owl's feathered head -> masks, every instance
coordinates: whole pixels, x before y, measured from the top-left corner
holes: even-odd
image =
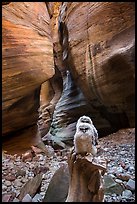
[[[87,133],[91,132],[89,133],[92,133],[92,126],[88,123],[81,123],[77,128],[77,132]]]
[[[90,118],[90,117],[83,115],[85,116],[81,116],[78,120],[77,123],[76,128],[80,126],[82,122],[83,123],[86,123],[92,125],[93,124],[91,119]]]

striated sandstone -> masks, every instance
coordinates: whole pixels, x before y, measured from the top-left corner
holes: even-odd
[[[50,127],[52,120],[55,107],[63,91],[63,84],[65,79],[66,73],[66,67],[64,67],[62,60],[62,49],[59,41],[58,24],[58,20],[59,10],[62,3],[60,2],[46,2],[46,3],[50,17],[51,34],[53,43],[53,53],[54,57],[55,73],[53,77],[44,83],[43,83],[41,87],[40,98],[41,103],[40,104],[39,112],[38,129],[41,136],[42,137],[46,135]]]
[[[62,47],[60,43],[59,32],[58,27],[59,29],[58,17],[59,13],[62,3],[60,2],[49,2],[47,4],[51,19],[50,24],[51,23],[54,54],[54,59],[56,70],[54,77],[47,82],[42,85],[41,96],[41,101],[42,105],[39,110],[39,117],[38,124],[39,130],[41,137],[45,136],[43,139],[47,137],[51,139],[58,144],[62,144],[64,146],[60,141],[68,141],[72,140],[75,131],[75,127],[76,121],[80,116],[84,114],[88,114],[89,110],[89,107],[83,94],[80,89],[76,84],[69,70],[69,64],[64,64],[63,60],[62,51]],[[67,39],[64,46],[67,48]],[[48,88],[49,92],[45,92]]]
[[[52,32],[52,36],[54,44],[54,58],[56,66],[60,70],[64,86],[61,97],[56,105],[50,129],[48,133],[50,133],[50,137],[63,141],[73,138],[75,130],[75,122],[80,116],[85,114],[91,117],[99,132],[99,136],[108,134],[124,127],[134,127],[134,3],[116,3],[102,2],[98,3],[94,2],[82,2],[84,3],[66,2],[60,5],[60,12],[56,5],[50,2],[48,5],[51,18]],[[45,129],[40,128],[41,136],[47,133],[47,118],[45,111],[42,111],[41,116],[45,117],[40,126],[45,126]],[[67,70],[69,70],[72,77],[69,76],[69,81],[67,78]],[[57,13],[59,13],[58,20],[57,17]],[[81,90],[84,94],[84,96],[82,95]]]
[[[54,68],[53,51],[53,45],[51,35],[51,29],[49,23],[50,19],[45,2],[12,2],[9,4],[2,6],[2,131],[3,129],[2,135],[7,135],[11,133],[28,127],[36,124],[38,117],[38,112],[40,92],[40,88],[41,84],[49,79],[53,76],[55,72]],[[37,134],[35,134],[33,130],[34,137]]]
[[[79,87],[78,88],[69,70],[66,71],[66,77],[64,74],[63,79],[63,90],[61,96],[58,101],[55,107],[54,114],[53,112],[52,122],[49,130],[48,135],[50,135],[53,141],[59,145],[63,144],[59,142],[70,142],[73,138],[75,132],[76,122],[81,115],[88,114],[89,110],[88,108],[89,108],[85,98]],[[44,132],[40,132],[43,137],[42,133]]]
[[[135,123],[135,106],[134,65],[134,54],[135,32],[134,34],[135,26],[135,6],[134,2],[80,2],[64,2],[61,7],[61,10],[59,16],[59,21],[60,41],[62,46],[63,52],[62,58],[65,65],[69,64],[69,68],[74,78],[75,83],[80,86],[91,107],[89,111],[93,118],[92,119],[98,130],[104,134],[115,131],[123,127],[134,127]]]
[[[58,2],[21,2],[15,3],[11,2],[7,5],[3,5],[2,9],[2,21],[3,57],[2,61],[3,69],[2,73],[3,95],[3,135],[31,126],[37,122],[39,101],[40,96],[40,102],[38,126],[42,137],[49,131],[54,136],[63,141],[72,138],[75,130],[75,123],[80,116],[85,114],[91,117],[100,134],[105,135],[125,127],[134,127],[135,120],[134,115],[135,104],[134,69],[134,46],[135,36],[134,32],[135,26],[135,6],[134,2],[66,2],[62,3]],[[54,57],[55,71],[53,67],[53,59]],[[69,77],[66,76],[70,73]]]

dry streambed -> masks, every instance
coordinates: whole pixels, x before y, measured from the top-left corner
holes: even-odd
[[[2,202],[42,202],[43,200],[49,184],[54,174],[62,165],[67,163],[67,155],[69,154],[69,150],[59,150],[55,151],[51,147],[49,148],[50,156],[46,156],[40,149],[33,147],[31,151],[27,152],[26,155],[21,156],[17,155],[11,155],[3,153],[2,158]],[[107,161],[107,171],[104,176],[105,184],[105,202],[135,202],[135,140],[134,129],[127,130],[123,130],[106,137],[100,139],[100,145],[98,154],[104,157]]]

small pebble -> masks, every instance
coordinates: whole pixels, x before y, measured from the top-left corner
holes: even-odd
[[[128,198],[132,196],[132,192],[131,191],[126,189],[127,190],[123,191],[122,196],[124,198]]]
[[[42,200],[42,196],[39,194],[37,194],[33,197],[32,202],[37,202]]]
[[[28,194],[26,194],[22,200],[22,202],[32,202],[32,197]]]
[[[11,182],[6,180],[5,183],[6,186],[11,186]]]
[[[130,178],[126,185],[126,187],[129,191],[130,190],[134,191],[135,189],[135,181],[131,179]]]
[[[14,198],[12,202],[20,202],[18,198]]]

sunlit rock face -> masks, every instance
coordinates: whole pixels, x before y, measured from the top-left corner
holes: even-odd
[[[135,123],[134,110],[135,87],[134,82],[134,49],[135,35],[134,31],[135,27],[135,4],[132,2],[118,2],[120,3],[112,2],[64,2],[61,7],[61,10],[59,16],[59,23],[60,41],[62,46],[63,52],[62,58],[64,63],[68,66],[76,84],[80,87],[86,98],[90,107],[89,111],[93,118],[95,125],[101,133],[105,135],[108,133],[124,127],[134,127]]]
[[[12,2],[2,6],[2,135],[7,135],[14,131],[18,131],[33,125],[36,125],[38,117],[38,111],[40,96],[40,88],[41,84],[49,79],[53,76],[55,72],[54,68],[53,51],[53,45],[51,35],[51,30],[49,24],[50,19],[48,11],[45,2]]]

